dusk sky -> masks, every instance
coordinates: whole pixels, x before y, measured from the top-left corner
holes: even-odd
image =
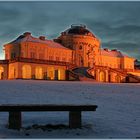
[[[29,1],[21,2],[2,2],[1,0],[0,5],[0,47],[1,45],[0,54],[0,58],[2,59],[4,58],[4,54],[2,49],[3,45],[11,41],[21,34],[27,31],[31,32],[33,36],[37,37],[41,35],[45,35],[48,39],[52,39],[58,37],[60,33],[70,27],[71,24],[85,24],[90,31],[101,40],[103,48],[118,49],[131,56],[140,59],[140,1],[134,2],[120,2],[122,1],[114,2],[102,2],[97,2],[93,1],[85,2],[78,2],[73,1],[69,2],[68,1],[58,2],[49,2],[45,1],[41,2],[27,2]]]

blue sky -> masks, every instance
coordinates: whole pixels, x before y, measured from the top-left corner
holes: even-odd
[[[45,35],[48,39],[52,39],[58,37],[61,32],[70,27],[71,24],[85,24],[89,30],[90,30],[101,40],[103,48],[118,49],[133,57],[140,59],[140,14],[140,1],[123,1],[125,2],[119,1],[97,1],[99,2],[93,1],[87,1],[89,2],[83,1],[64,1],[60,2],[56,1],[46,1],[38,2],[40,1],[31,2],[27,1],[21,2],[22,1],[9,2],[4,2],[0,1],[0,47],[1,45],[0,54],[0,58],[4,58],[3,52],[2,47],[3,49],[3,44],[7,43],[11,41],[21,34],[26,31],[30,31],[35,36]]]

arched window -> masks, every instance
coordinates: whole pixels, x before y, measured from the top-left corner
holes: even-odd
[[[58,70],[58,80],[65,80],[65,70],[61,68],[59,69]]]
[[[106,81],[105,72],[101,71],[99,75],[99,79],[101,80],[98,81],[105,82]]]
[[[24,65],[22,68],[22,78],[25,79],[31,79],[31,66],[29,65]]]
[[[83,47],[80,45],[79,48],[81,51]]]
[[[36,67],[35,70],[35,78],[38,79],[43,79],[43,69],[40,67]]]
[[[9,78],[12,79],[16,78],[16,70],[14,66],[10,66],[9,69]]]
[[[54,67],[48,67],[47,70],[47,79],[54,80],[55,76],[55,74]]]
[[[121,78],[118,74],[115,78],[115,82],[120,83],[121,82]]]
[[[3,79],[4,69],[1,65],[0,68],[0,80]]]

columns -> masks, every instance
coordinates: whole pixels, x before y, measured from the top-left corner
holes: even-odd
[[[106,78],[105,82],[109,82],[109,74],[108,70],[105,70],[105,78],[106,76],[105,80]]]
[[[99,69],[95,69],[96,77],[95,77],[97,81],[100,81],[100,70]]]

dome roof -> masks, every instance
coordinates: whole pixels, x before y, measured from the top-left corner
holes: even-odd
[[[92,32],[91,32],[87,29],[85,25],[80,24],[76,25],[78,24],[74,24],[70,26],[72,27],[70,28],[65,31],[64,30],[64,34],[65,34],[68,35],[66,34],[79,35],[85,35],[95,37]],[[62,32],[62,34],[63,34],[63,33]]]

